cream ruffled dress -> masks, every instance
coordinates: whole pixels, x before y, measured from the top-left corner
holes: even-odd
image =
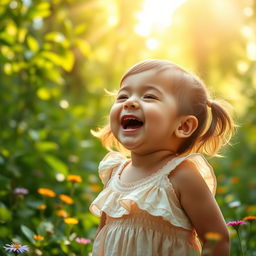
[[[180,204],[168,176],[180,163],[186,159],[193,161],[197,166],[202,176],[213,194],[215,193],[216,185],[216,179],[211,167],[202,155],[198,154],[192,154],[182,157],[177,157],[171,160],[163,167],[153,174],[147,177],[131,183],[122,183],[119,177],[124,168],[130,161],[120,153],[116,152],[110,152],[106,156],[100,163],[99,168],[99,175],[102,181],[105,186],[103,190],[92,203],[89,208],[92,213],[97,216],[101,216],[102,212],[106,212],[106,224],[97,235],[94,242],[92,256],[185,256],[200,255],[201,247],[195,231]]]

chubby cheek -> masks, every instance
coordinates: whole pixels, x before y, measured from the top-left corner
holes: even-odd
[[[119,118],[119,112],[120,112],[117,106],[115,105],[113,105],[110,111],[110,126],[111,130],[115,137],[117,136],[117,133],[120,125]]]
[[[148,115],[149,117],[147,121],[148,121],[148,128],[152,131],[154,131],[158,133],[162,133],[170,130],[170,129],[172,125],[172,121],[175,121],[173,120],[169,120],[171,119],[167,118],[168,113],[163,110],[153,110],[148,113]]]
[[[151,108],[147,109],[146,117],[151,123],[152,126],[153,124],[160,125],[158,124],[163,123],[166,119],[166,111],[163,109],[159,109],[161,110],[152,108],[150,109]]]

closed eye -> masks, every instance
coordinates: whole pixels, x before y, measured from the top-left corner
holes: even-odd
[[[146,94],[145,96],[144,94],[144,98],[149,99],[158,99],[158,97],[154,95],[150,94]]]
[[[123,100],[128,99],[128,96],[126,95],[118,95],[116,99],[119,100]]]

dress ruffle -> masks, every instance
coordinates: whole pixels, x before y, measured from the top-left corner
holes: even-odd
[[[184,157],[180,157],[172,160],[168,163],[155,174],[143,180],[143,182],[138,181],[135,186],[127,186],[122,189],[123,182],[122,184],[119,178],[119,173],[122,169],[127,161],[127,159],[121,154],[117,152],[110,152],[101,162],[99,166],[99,175],[105,187],[104,189],[92,203],[89,209],[95,215],[100,217],[103,211],[109,216],[113,218],[118,218],[129,214],[134,203],[140,209],[154,216],[160,216],[165,220],[175,226],[190,230],[193,228],[189,220],[181,207],[171,183],[168,178],[169,173],[177,167],[180,163],[186,159],[193,161],[213,194],[215,192],[216,184],[216,180],[211,167],[203,157],[201,154],[192,154]]]
[[[119,164],[121,164],[127,160],[121,153],[112,151],[107,154],[99,164],[99,176],[103,184],[106,186],[111,177],[114,173],[117,170],[115,169],[121,165]]]
[[[167,191],[163,188],[155,187],[148,188],[148,187],[141,188],[139,191],[137,190],[133,193],[121,194],[120,192],[114,191],[112,188],[108,187],[94,200],[90,207],[90,211],[97,216],[101,216],[101,213],[104,212],[109,216],[113,218],[118,218],[129,214],[134,203],[142,210],[146,211],[150,214],[154,216],[161,216],[165,220],[171,223],[172,225],[188,229],[191,229],[192,227],[190,223],[180,208],[173,206],[169,200],[176,200],[175,195],[171,194],[167,195]]]

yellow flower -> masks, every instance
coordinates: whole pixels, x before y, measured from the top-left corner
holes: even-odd
[[[81,183],[82,181],[82,180],[81,176],[77,175],[68,175],[67,177],[67,181],[69,181],[75,183]]]
[[[34,235],[33,237],[35,240],[42,241],[44,240],[44,237],[39,235]]]
[[[69,196],[62,194],[58,196],[60,197],[60,199],[64,202],[68,204],[73,204],[74,203],[73,199]]]
[[[38,193],[44,196],[53,197],[57,196],[56,195],[54,191],[46,188],[39,188],[38,191]]]
[[[57,212],[56,210],[56,215],[60,217],[67,218],[68,217],[68,213],[64,210],[58,210]]]
[[[40,210],[44,210],[48,207],[44,204],[42,204],[36,207],[38,208],[36,209]]]
[[[78,219],[74,218],[65,218],[64,221],[66,224],[78,224]]]
[[[208,232],[205,234],[205,238],[208,240],[215,241],[219,241],[222,237],[223,236],[219,233],[215,232]]]

